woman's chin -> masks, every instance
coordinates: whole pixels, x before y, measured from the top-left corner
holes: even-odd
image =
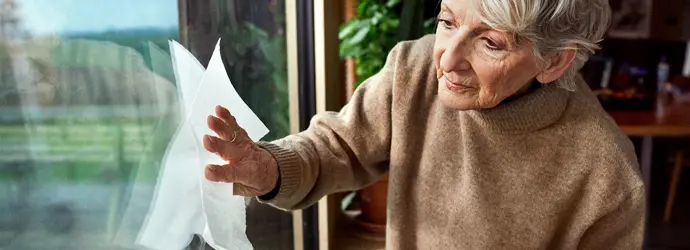
[[[470,91],[453,91],[443,87],[439,89],[438,97],[441,103],[446,107],[451,109],[460,110],[472,110],[482,108],[477,106],[476,99],[476,94]]]

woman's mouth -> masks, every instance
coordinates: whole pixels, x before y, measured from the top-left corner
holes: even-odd
[[[461,91],[469,89],[471,89],[471,87],[466,85],[450,81],[444,74],[442,77],[441,75],[441,79],[444,83],[447,88],[452,91]]]

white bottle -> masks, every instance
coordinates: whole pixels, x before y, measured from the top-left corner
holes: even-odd
[[[656,118],[661,120],[665,114],[665,110],[667,103],[667,98],[666,83],[669,79],[670,65],[666,61],[666,57],[663,55],[658,65],[657,72],[657,85]]]
[[[669,79],[669,77],[670,65],[667,63],[665,55],[664,57],[663,55],[658,65],[657,72],[657,89],[660,93],[665,92],[665,84]]]

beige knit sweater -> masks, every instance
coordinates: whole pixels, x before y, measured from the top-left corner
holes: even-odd
[[[390,54],[383,70],[360,86],[349,103],[339,112],[322,113],[314,117],[307,131],[270,143],[260,142],[260,146],[269,150],[277,160],[281,176],[279,192],[276,197],[266,202],[283,209],[299,209],[313,204],[326,195],[336,192],[364,188],[389,170],[389,179],[387,249],[641,249],[645,211],[644,192],[633,145],[600,106],[582,80],[577,91],[569,92],[549,83],[529,94],[491,109],[478,111],[459,111],[446,108],[438,101],[436,72],[432,62],[433,35],[418,40],[400,43]]]

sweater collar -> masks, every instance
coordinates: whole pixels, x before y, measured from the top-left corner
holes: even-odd
[[[536,131],[546,127],[556,122],[564,112],[566,108],[570,92],[553,84],[545,84],[531,90],[531,92],[516,99],[504,102],[491,109],[464,111],[472,118],[481,125],[498,133],[503,134],[515,134]]]

